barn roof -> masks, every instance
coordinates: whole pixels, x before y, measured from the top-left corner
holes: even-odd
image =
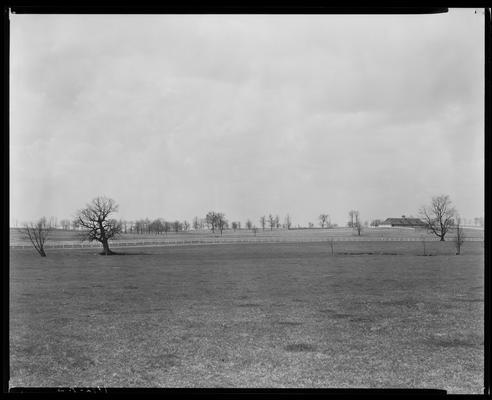
[[[386,225],[386,224],[390,225],[417,226],[424,226],[425,224],[421,219],[417,218],[387,218],[386,220],[381,223],[382,224]]]

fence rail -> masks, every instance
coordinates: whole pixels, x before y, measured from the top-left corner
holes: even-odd
[[[424,240],[414,237],[408,237],[404,238],[400,237],[341,237],[319,238],[270,238],[216,238],[196,239],[180,240],[176,239],[172,240],[159,240],[127,241],[123,242],[117,241],[111,242],[111,248],[132,247],[156,247],[196,245],[228,244],[249,243],[305,243],[324,242],[328,243],[333,240],[335,242],[369,242],[378,241],[401,242],[432,242],[439,241],[439,238],[427,238]],[[96,248],[102,248],[99,243],[66,242],[62,243],[45,244],[45,249],[73,249]],[[10,246],[11,249],[28,249],[33,246],[29,244],[15,244]],[[483,238],[475,237],[477,238],[469,238],[465,241],[483,241]]]

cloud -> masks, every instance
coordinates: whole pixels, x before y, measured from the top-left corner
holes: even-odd
[[[12,16],[11,103],[11,189],[12,216],[17,219],[28,219],[44,214],[66,216],[103,191],[121,202],[121,214],[128,218],[165,216],[189,219],[212,208],[224,209],[231,219],[256,219],[264,213],[289,213],[302,224],[324,211],[343,224],[348,208],[355,207],[367,216],[380,217],[414,212],[434,191],[450,193],[469,218],[483,211],[483,23],[467,9],[443,15],[405,16],[243,15],[88,16],[80,15],[16,15]],[[28,192],[42,193],[34,207]]]

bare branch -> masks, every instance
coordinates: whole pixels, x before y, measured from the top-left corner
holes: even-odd
[[[43,257],[46,257],[46,254],[44,250],[44,245],[50,234],[52,229],[51,225],[44,216],[35,223],[31,223],[25,224],[22,231],[29,240],[38,253]]]
[[[118,210],[118,206],[113,199],[102,197],[97,197],[83,209],[79,211],[76,220],[79,226],[86,228],[82,234],[82,240],[88,240],[89,242],[96,241],[100,242],[103,246],[104,254],[108,255],[113,253],[109,248],[109,240],[116,238],[121,233],[122,229],[121,223],[114,219],[108,219],[110,215]]]

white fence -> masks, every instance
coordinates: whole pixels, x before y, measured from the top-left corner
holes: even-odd
[[[331,240],[341,242],[371,242],[378,241],[401,242],[422,242],[422,238],[414,237],[341,237],[319,238],[290,238],[286,237],[278,238],[256,238],[216,238],[177,240],[152,240],[118,241],[110,242],[110,248],[139,247],[181,246],[192,245],[234,244],[245,243],[307,243],[322,242],[329,243]],[[63,243],[46,243],[44,247],[47,249],[66,249],[101,248],[101,243],[92,243],[70,242],[68,241]],[[10,249],[27,249],[33,247],[29,244],[10,245]],[[476,237],[466,239],[466,241],[483,241],[483,238]],[[439,241],[439,238],[426,238],[425,241],[430,242]]]

